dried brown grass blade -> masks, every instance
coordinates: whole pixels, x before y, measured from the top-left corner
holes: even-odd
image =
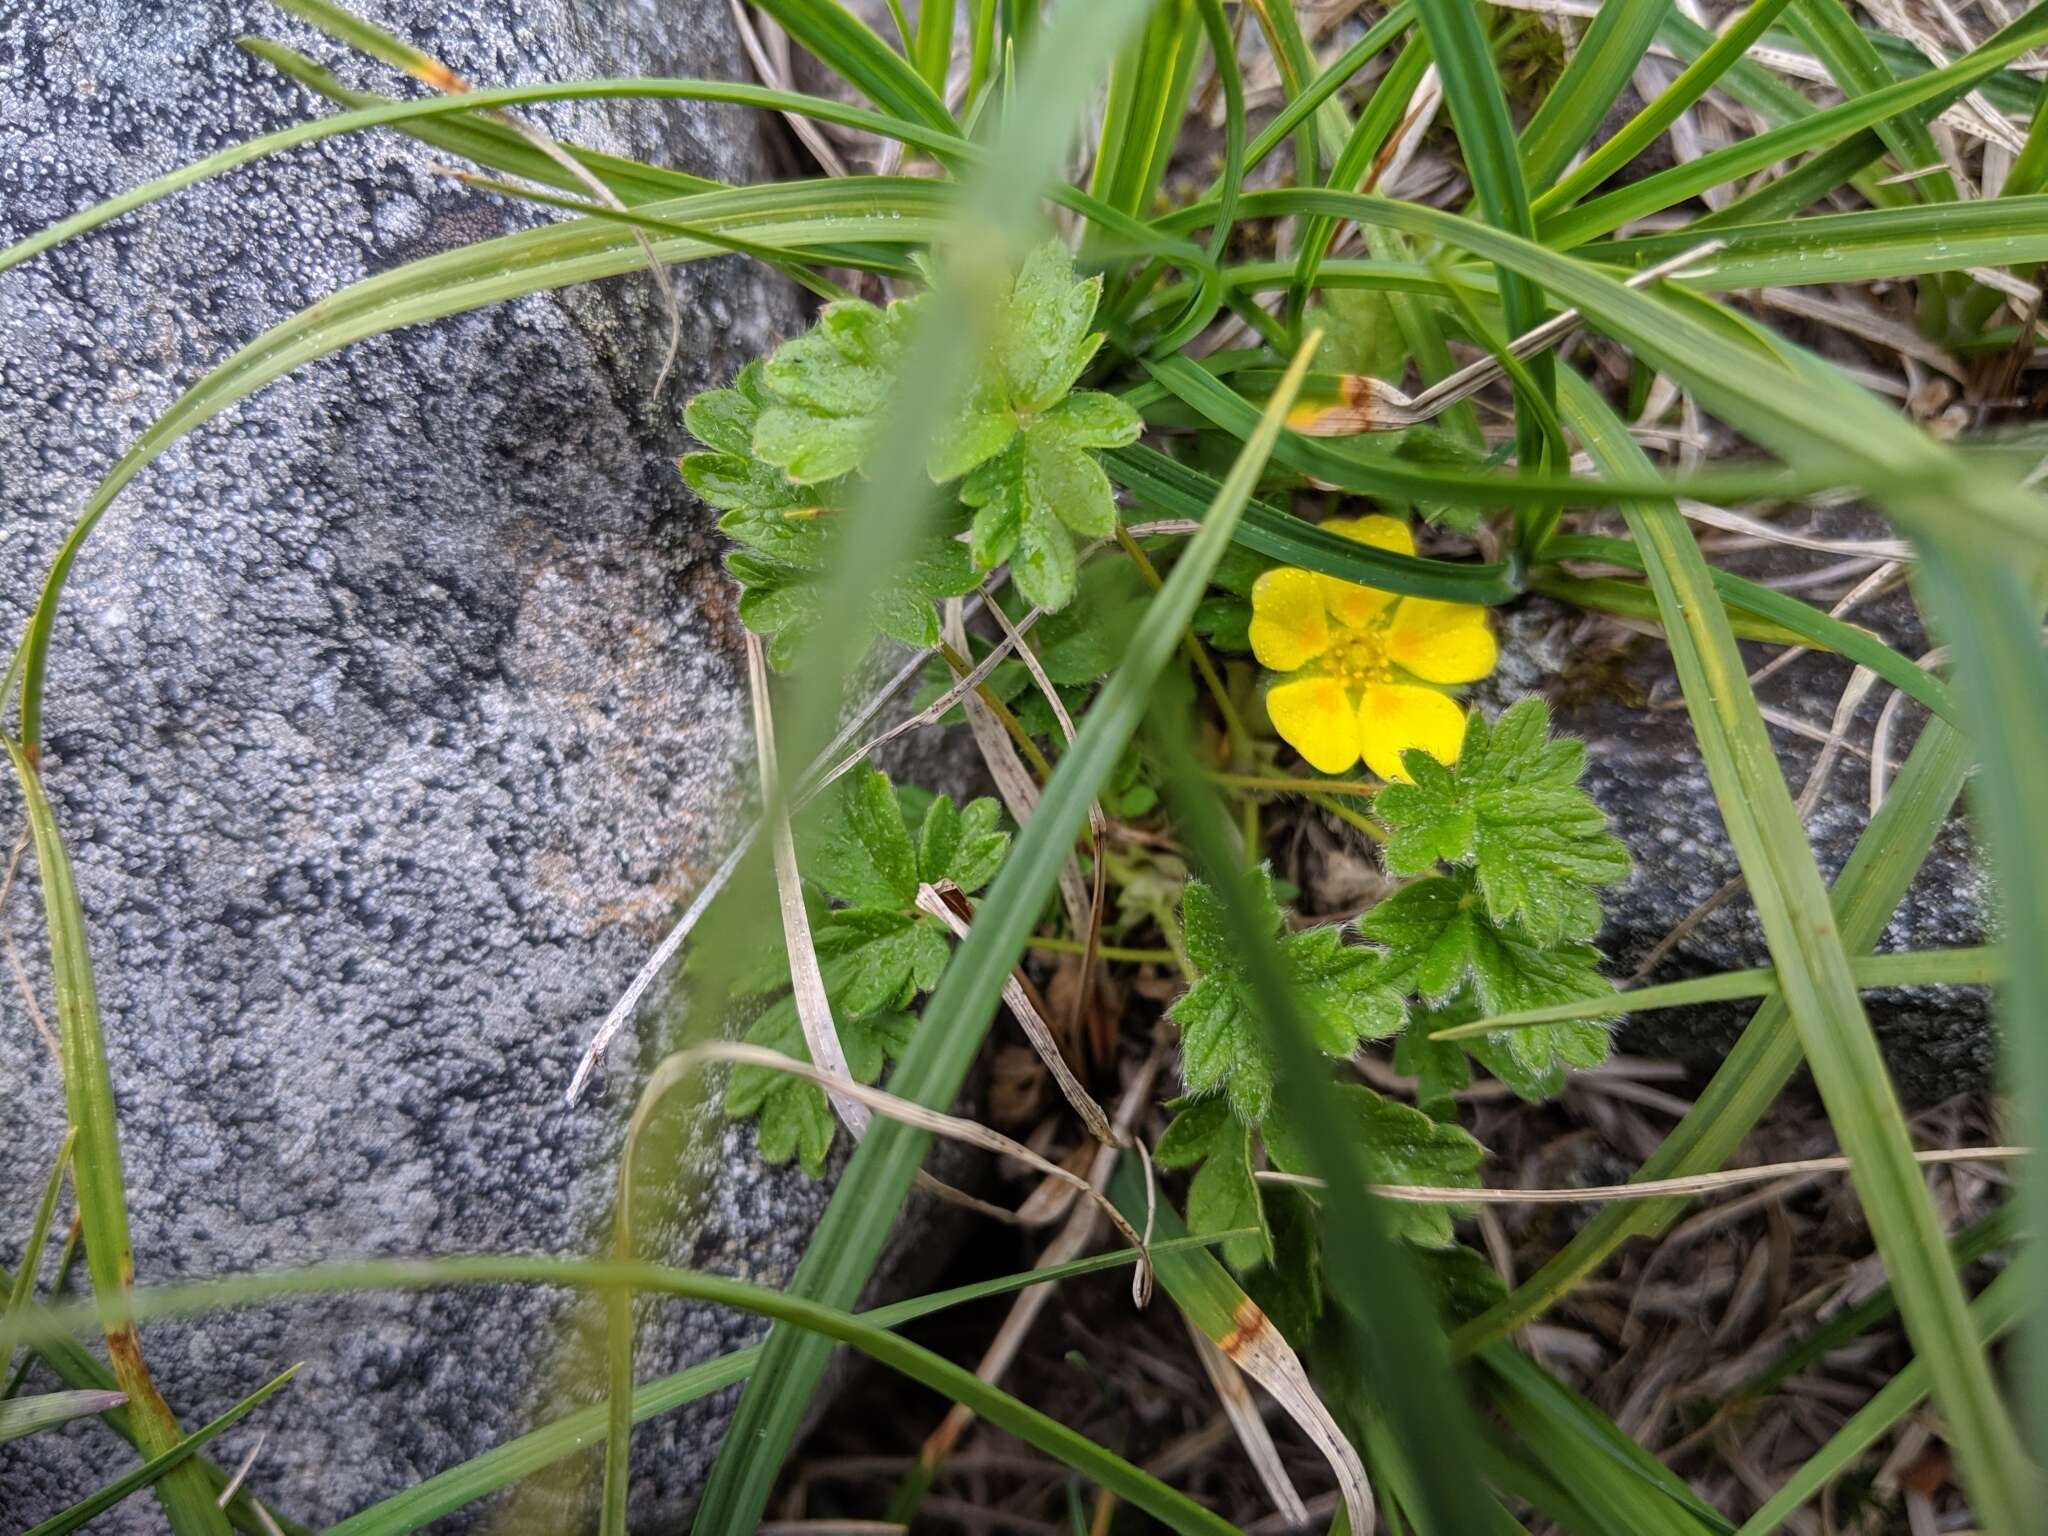
[[[1065,1169],[1017,1141],[975,1121],[938,1112],[844,1076],[832,1074],[769,1049],[738,1042],[715,1042],[689,1048],[670,1057],[663,1064],[674,1063],[676,1072],[685,1073],[704,1063],[719,1061],[761,1067],[798,1076],[815,1083],[835,1099],[844,1097],[877,1114],[951,1140],[1020,1161],[1038,1172],[1070,1183],[1113,1223],[1126,1241],[1143,1255],[1149,1252],[1145,1239],[1088,1180]],[[1140,1274],[1149,1272],[1149,1257],[1139,1259]]]
[[[1289,1479],[1277,1447],[1242,1375],[1224,1352],[1189,1320],[1183,1318],[1198,1357],[1230,1423],[1279,1516],[1290,1529],[1307,1526],[1310,1517],[1298,1491]]]
[[[1700,1196],[1743,1185],[1850,1171],[1849,1159],[1837,1156],[1781,1162],[1681,1178],[1561,1189],[1400,1185],[1372,1185],[1375,1196],[1406,1203],[1456,1205],[1537,1203],[1560,1204]],[[2032,1155],[2033,1148],[2003,1145],[1918,1151],[1913,1155],[1922,1166],[1960,1163],[2009,1161]],[[1254,1175],[1261,1182],[1313,1188],[1326,1187],[1319,1178],[1263,1169]]]
[[[1005,981],[1002,994],[1006,1004],[1066,1098],[1097,1142],[1116,1145],[1116,1134],[1106,1114],[1073,1073],[1043,1017],[1026,990],[1019,975],[1014,970]],[[918,908],[942,920],[959,939],[967,938],[973,909],[964,896],[949,883],[943,888],[921,883],[917,898]]]
[[[811,1059],[825,1072],[828,1095],[837,1115],[856,1139],[864,1134],[870,1118],[863,1103],[833,1088],[831,1084],[852,1078],[836,1028],[815,950],[803,896],[788,808],[781,795],[764,649],[757,635],[747,633],[747,660],[763,803],[767,810],[779,905],[795,1005]]]

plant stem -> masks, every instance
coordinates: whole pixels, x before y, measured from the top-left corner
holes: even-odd
[[[1183,633],[1181,648],[1203,681],[1218,708],[1228,739],[1226,745],[1229,757],[1248,751],[1251,737],[1229,696],[1227,688],[1200,640],[1190,630]],[[1132,561],[1147,584],[1156,592],[1162,588],[1163,581],[1147,555],[1120,520],[1116,529],[1117,542]]]
[[[1178,959],[1173,950],[1162,948],[1137,948],[1097,945],[1095,952],[1102,960],[1136,964],[1178,965]],[[1028,941],[1031,948],[1058,954],[1083,955],[1087,947],[1079,941],[1060,937],[1036,936]]]
[[[975,692],[1016,743],[1020,753],[1041,785],[1051,779],[1052,769],[1043,753],[1009,708],[985,681],[976,687]],[[972,664],[947,642],[941,640],[938,651],[957,677],[965,677],[972,669]]]
[[[1280,794],[1322,795],[1369,797],[1376,795],[1382,786],[1346,780],[1317,780],[1281,774],[1267,775],[1245,774],[1218,770],[1207,775],[1215,782],[1233,788]]]

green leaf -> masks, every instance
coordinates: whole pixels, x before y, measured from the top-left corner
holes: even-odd
[[[195,1480],[203,1477],[191,1460],[195,1453],[210,1440],[238,1422],[262,1402],[291,1381],[301,1367],[296,1364],[207,1424],[151,1456],[148,1460],[91,1495],[31,1529],[26,1536],[60,1536],[83,1527],[141,1489],[164,1482],[175,1471]],[[218,1522],[225,1528],[224,1517]]]
[[[1063,609],[1075,595],[1077,563],[1072,536],[1105,538],[1116,531],[1116,508],[1110,480],[1090,449],[1124,447],[1135,441],[1143,425],[1135,412],[1112,396],[1083,392],[1024,422],[1001,452],[977,466],[961,485],[961,500],[977,510],[971,533],[974,561],[985,570],[1009,560],[1018,589],[1037,606],[1051,610]]]
[[[1323,1270],[1321,1237],[1315,1204],[1304,1190],[1272,1184],[1259,1190],[1273,1253],[1272,1261],[1258,1265],[1242,1276],[1245,1289],[1298,1351],[1309,1349],[1323,1311]]]
[[[1102,333],[1089,331],[1101,293],[1101,276],[1075,280],[1071,255],[1060,239],[1052,238],[1035,247],[1021,265],[1001,313],[995,341],[995,363],[1010,409],[1024,414],[1047,410],[1067,395],[1102,343]]]
[[[1426,1112],[1439,1117],[1451,1114],[1454,1096],[1469,1087],[1471,1078],[1469,1060],[1453,1040],[1432,1039],[1435,1030],[1455,1018],[1460,1010],[1432,1008],[1425,1004],[1412,1008],[1409,1025],[1396,1043],[1393,1058],[1394,1070],[1415,1079],[1417,1102]]]
[[[742,585],[739,613],[749,629],[768,638],[770,663],[785,670],[825,611],[831,573],[853,518],[844,481],[800,484],[781,468],[753,455],[752,444],[761,422],[778,408],[766,382],[766,368],[756,361],[743,369],[732,388],[701,393],[685,409],[688,427],[715,451],[684,456],[679,467],[686,482],[705,502],[726,512],[718,526],[740,547],[727,555],[727,571]],[[958,527],[942,518],[868,596],[865,613],[870,628],[922,649],[936,644],[939,637],[934,601],[972,591],[980,580],[965,549],[951,536]]]
[[[1470,870],[1418,880],[1372,908],[1358,923],[1365,937],[1385,947],[1379,979],[1420,993],[1427,1003],[1440,1004],[1466,993],[1486,1012],[1504,1012],[1612,994],[1612,984],[1598,972],[1599,954],[1591,945],[1574,941],[1546,947],[1513,926],[1498,926],[1489,916]],[[1611,1044],[1607,1030],[1596,1021],[1578,1020],[1551,1026],[1504,1032],[1463,1044],[1482,1064],[1525,1097],[1547,1097],[1559,1090],[1563,1067],[1593,1067],[1606,1059]]]
[[[1186,946],[1199,979],[1167,1012],[1183,1028],[1184,1080],[1192,1093],[1223,1089],[1233,1110],[1249,1124],[1264,1121],[1272,1103],[1274,1062],[1253,1014],[1257,1000],[1240,963],[1214,891],[1201,881],[1189,881],[1183,896],[1182,913]],[[1401,997],[1373,951],[1343,944],[1341,927],[1328,925],[1279,938],[1279,949],[1296,1001],[1319,1049],[1333,1056],[1347,1056],[1363,1037],[1383,1037],[1399,1031],[1405,1014]],[[1284,925],[1269,872],[1261,868],[1254,881],[1269,933],[1278,934]]]
[[[898,301],[883,309],[854,298],[825,305],[812,329],[784,343],[770,356],[760,376],[768,397],[753,427],[752,448],[756,458],[783,469],[790,480],[802,486],[838,478],[858,469],[874,438],[896,382],[914,301]]]
[[[949,796],[940,795],[928,808],[922,825],[917,861],[920,877],[929,884],[948,879],[964,893],[973,894],[992,878],[1009,846],[1009,834],[999,829],[1001,810],[994,798],[981,797],[957,809]]]
[[[886,1008],[907,1006],[916,992],[932,990],[943,973],[950,952],[946,933],[935,920],[915,913],[872,908],[858,908],[835,911],[813,929],[814,945],[822,966],[826,988],[836,1014],[845,1013],[857,1018]]]
[[[1606,831],[1607,817],[1577,785],[1585,766],[1585,745],[1576,739],[1550,737],[1548,706],[1533,697],[1515,704],[1491,727],[1477,710],[1470,713],[1463,747],[1455,766],[1448,769],[1425,752],[1411,751],[1403,757],[1413,783],[1388,785],[1375,799],[1375,813],[1392,833],[1384,849],[1388,871],[1413,875],[1443,863],[1472,866],[1489,914],[1498,925],[1515,919],[1537,944],[1594,935],[1601,915],[1589,888],[1623,881],[1631,868],[1626,846]]]
[[[1063,611],[1043,617],[1030,633],[1030,642],[1043,670],[1055,684],[1072,686],[1090,684],[1114,669],[1143,615],[1151,593],[1132,563],[1119,557],[1089,561],[1079,572],[1075,601]]]
[[[805,874],[833,896],[853,906],[907,909],[915,905],[921,865],[898,798],[887,775],[873,769],[850,772],[833,795],[806,819],[809,833],[803,866]]]
[[[759,1155],[770,1164],[783,1164],[795,1156],[808,1176],[821,1177],[837,1123],[823,1090],[811,1082],[765,1067],[735,1064],[727,1086],[725,1107],[728,1118],[756,1118]],[[902,1013],[888,1013],[861,1020],[835,1019],[851,1072],[861,1082],[874,1082],[887,1059],[893,1059],[905,1048],[916,1021]],[[744,1040],[806,1063],[810,1060],[793,1000],[786,998],[767,1009],[747,1030]]]
[[[1155,1161],[1165,1169],[1201,1164],[1188,1190],[1187,1215],[1189,1229],[1200,1236],[1257,1227],[1258,1234],[1233,1237],[1223,1244],[1224,1257],[1235,1269],[1244,1270],[1274,1257],[1275,1250],[1252,1165],[1251,1128],[1234,1114],[1224,1097],[1196,1101],[1178,1114],[1155,1149]]]
[[[1485,1149],[1457,1124],[1441,1122],[1415,1107],[1388,1100],[1363,1085],[1347,1084],[1336,1088],[1345,1130],[1352,1136],[1371,1181],[1378,1184],[1477,1187]],[[1391,1232],[1423,1247],[1443,1247],[1452,1244],[1454,1207],[1388,1200],[1385,1207]],[[1264,1126],[1266,1149],[1275,1167],[1288,1173],[1311,1173],[1311,1160],[1295,1129],[1278,1116]]]
[[[1484,1313],[1503,1299],[1507,1291],[1499,1274],[1483,1256],[1471,1248],[1455,1244],[1449,1247],[1421,1249],[1416,1256],[1421,1274],[1433,1292],[1439,1308],[1448,1323],[1455,1326]]]

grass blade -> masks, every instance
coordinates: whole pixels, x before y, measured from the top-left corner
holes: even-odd
[[[25,1536],[62,1536],[77,1529],[144,1488],[167,1482],[173,1477],[196,1470],[190,1459],[200,1447],[239,1421],[293,1378],[301,1367],[294,1365],[214,1420],[188,1436],[181,1437],[128,1474],[31,1529]]]
[[[1951,66],[1861,94],[1814,115],[1699,156],[1545,220],[1540,227],[1543,241],[1560,249],[1580,244],[1599,234],[1775,164],[1792,154],[1831,145],[1865,129],[1876,131],[1922,105],[1938,102],[1949,93],[1959,94],[2048,38],[2048,8],[2035,6],[2026,17]],[[1715,219],[1694,224],[1694,233],[1752,219],[1731,219],[1728,209]]]
[[[1411,1517],[1430,1536],[1487,1530],[1499,1513],[1467,1471],[1477,1461],[1478,1431],[1451,1368],[1441,1327],[1409,1260],[1385,1228],[1358,1146],[1343,1133],[1327,1059],[1317,1052],[1297,1010],[1277,949],[1252,897],[1242,861],[1212,787],[1201,777],[1183,723],[1162,708],[1152,711],[1153,755],[1187,847],[1221,901],[1232,945],[1260,1006],[1250,1011],[1279,1070],[1278,1110],[1297,1130],[1325,1187],[1326,1273],[1340,1309],[1332,1319],[1349,1369],[1342,1384],[1370,1404],[1370,1415],[1391,1422],[1400,1462],[1413,1477]]]
[[[1256,500],[1245,507],[1234,537],[1235,542],[1280,561],[1392,591],[1469,603],[1498,604],[1520,595],[1508,565],[1455,563],[1379,550],[1327,532],[1297,516]],[[1141,444],[1104,454],[1105,465],[1114,480],[1146,504],[1169,516],[1201,520],[1216,500],[1218,481]]]
[[[4,740],[20,785],[36,856],[49,938],[56,1012],[64,1053],[67,1114],[73,1133],[73,1182],[94,1293],[118,1389],[126,1396],[139,1447],[153,1460],[165,1456],[181,1441],[182,1431],[151,1378],[127,1304],[134,1274],[114,1096],[102,1034],[83,914],[70,862],[31,753],[10,739]],[[172,1466],[158,1495],[177,1536],[224,1536],[228,1528],[196,1468]]]
[[[1826,68],[1846,98],[1868,95],[1894,83],[1894,76],[1841,0],[1796,0],[1786,18],[1794,32]],[[1951,202],[1957,198],[1956,186],[1925,123],[1911,118],[1876,123],[1875,130],[1906,171],[1934,171],[1931,175],[1916,176],[1908,185],[1926,197]]]
[[[1527,185],[1543,186],[1551,183],[1591,137],[1628,83],[1655,37],[1672,0],[1611,0],[1602,5],[1576,46],[1569,63],[1521,134],[1519,147],[1523,177]]]
[[[1534,240],[1536,233],[1514,133],[1479,9],[1463,0],[1416,0],[1419,19],[1429,38],[1449,109],[1481,210],[1495,227]],[[1502,268],[1500,289],[1508,330],[1517,335],[1534,328],[1544,318],[1541,291],[1520,272]],[[1525,470],[1540,465],[1541,435],[1535,419],[1519,413],[1516,425],[1517,451]],[[1541,355],[1530,363],[1530,372],[1547,399],[1553,387],[1554,362]]]
[[[648,1264],[517,1256],[413,1260],[376,1260],[159,1287],[136,1295],[136,1315],[146,1318],[207,1311],[263,1300],[355,1290],[410,1290],[474,1284],[530,1284],[600,1290],[621,1288],[732,1307],[850,1344],[871,1358],[937,1392],[969,1405],[989,1422],[1062,1461],[1175,1530],[1195,1536],[1241,1536],[1234,1527],[1087,1438],[976,1378],[972,1372],[864,1318],[782,1292],[715,1275]],[[46,1331],[87,1324],[88,1316],[75,1307],[42,1314],[37,1327]],[[290,1377],[289,1372],[233,1412],[238,1415]],[[219,1420],[192,1438],[219,1432]]]
[[[958,127],[934,86],[857,16],[834,0],[753,0],[756,5],[822,62],[887,112],[951,132]]]
[[[1850,960],[1850,971],[1860,989],[1928,985],[1982,985],[2002,979],[2008,972],[2009,959],[2003,947],[1961,947],[1952,949],[1863,956]],[[1629,1014],[1705,1003],[1781,996],[1776,970],[1768,967],[1719,973],[1678,982],[1626,991],[1617,996]],[[1606,998],[1496,1015],[1471,1023],[1432,1032],[1430,1039],[1447,1040],[1480,1036],[1496,1031],[1583,1018],[1612,1017],[1616,999]]]
[[[2023,574],[1999,553],[1956,541],[1932,544],[1924,555],[1921,576],[1938,628],[1956,651],[1958,688],[1982,748],[1982,768],[1973,786],[1973,812],[1996,879],[2001,926],[2018,939],[2048,933],[2048,785],[2043,784],[2039,759],[2048,734],[2048,672],[2039,642],[2043,579],[2040,565]],[[2003,1074],[2021,1136],[2043,1146],[2048,1055],[2034,1022],[2048,1003],[2048,955],[2039,942],[2016,942],[1998,1000]],[[2037,1309],[2021,1336],[2016,1376],[2032,1450],[2048,1453],[2048,1332]],[[2048,1231],[2048,1179],[2029,1168],[2019,1183],[2022,1226],[2035,1238],[2022,1249],[2017,1267],[2034,1277],[2033,1295],[2040,1295],[2041,1235]]]
[[[0,1443],[27,1436],[74,1419],[101,1413],[126,1403],[126,1397],[118,1391],[73,1390],[0,1400]]]
[[[1154,1273],[1185,1318],[1233,1364],[1267,1390],[1326,1458],[1337,1481],[1353,1531],[1371,1531],[1375,1524],[1374,1498],[1358,1455],[1317,1395],[1292,1348],[1211,1251],[1179,1248],[1154,1261]],[[1128,1158],[1117,1168],[1108,1191],[1129,1222],[1142,1223],[1150,1216],[1155,1231],[1167,1239],[1183,1236],[1186,1228],[1168,1201],[1151,1207],[1146,1183]]]
[[[33,1299],[36,1281],[64,1178],[78,1134],[76,1128],[67,1128],[33,1217],[17,1275],[0,1318],[0,1382],[5,1382],[12,1373],[20,1320]]]
[[[1532,210],[1538,221],[1569,206],[1580,196],[1596,188],[1638,156],[1727,72],[1781,13],[1790,0],[1754,0],[1734,22],[1717,33],[1711,45],[1699,52],[1664,92],[1533,201]]]
[[[329,1528],[322,1536],[403,1536],[609,1437],[608,1407],[598,1404],[569,1415],[413,1485]],[[1138,1251],[1127,1249],[954,1288],[858,1314],[865,1321],[886,1329],[953,1307],[1005,1295],[1031,1286],[1083,1276],[1136,1262]],[[761,1345],[729,1353],[639,1386],[631,1398],[631,1419],[635,1425],[748,1379],[760,1359]],[[1150,1251],[1155,1263],[1161,1254],[1206,1247],[1225,1239],[1225,1233],[1153,1244]]]
[[[1779,1528],[1796,1511],[1879,1440],[1928,1396],[1930,1373],[1924,1355],[1912,1361],[1851,1416],[1825,1445],[1804,1461],[1781,1488],[1741,1526],[1737,1536],[1763,1536]],[[2038,1304],[2037,1294],[2028,1293],[2025,1268],[2012,1268],[1997,1277],[1971,1307],[1972,1320],[1986,1348],[2024,1318],[2031,1302]]]
[[[1900,1300],[1900,1312],[1920,1357],[1928,1362],[1978,1518],[1992,1532],[2021,1532],[2032,1500],[2019,1439],[1970,1326],[1960,1281],[1946,1259],[1945,1242],[1878,1045],[1864,1015],[1827,894],[1703,558],[1676,507],[1635,504],[1623,509],[1657,592],[1670,646],[1726,829],[1748,881],[1794,1025]],[[1576,431],[1595,459],[1620,472],[1638,468],[1643,453],[1593,389],[1570,373],[1564,380]]]
[[[1833,901],[1845,943],[1863,954],[1879,941],[1960,794],[1971,759],[1962,735],[1938,721],[1931,723],[1915,745],[1890,794],[1857,843],[1836,884]],[[1782,998],[1760,1008],[1689,1111],[1636,1173],[1637,1181],[1706,1174],[1722,1167],[1798,1069],[1801,1053]],[[1603,1207],[1563,1250],[1501,1303],[1457,1331],[1453,1342],[1461,1354],[1475,1350],[1530,1321],[1598,1267],[1628,1238],[1658,1234],[1685,1208],[1683,1200],[1618,1203]]]

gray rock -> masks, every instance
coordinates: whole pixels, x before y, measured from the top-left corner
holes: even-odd
[[[49,695],[47,783],[78,867],[97,965],[144,1283],[368,1254],[595,1250],[610,1210],[614,1159],[647,1054],[623,1049],[596,1099],[571,1112],[561,1094],[592,1027],[733,834],[750,751],[736,623],[707,514],[678,484],[679,403],[799,323],[793,291],[735,258],[676,271],[684,327],[681,374],[651,399],[668,326],[644,273],[377,338],[293,374],[189,438],[125,492],[88,546],[64,604]],[[0,371],[9,417],[0,445],[0,619],[18,633],[51,556],[100,474],[179,390],[267,325],[362,276],[531,223],[532,215],[431,174],[441,155],[387,134],[335,141],[233,172],[0,277]],[[230,1463],[269,1431],[250,1483],[294,1517],[321,1525],[531,1427],[551,1392],[563,1298],[508,1288],[268,1306],[145,1331],[156,1377],[190,1427],[300,1359],[296,1385],[214,1448]],[[353,84],[411,89],[256,1],[24,0],[0,10],[0,241],[12,241],[118,190],[323,107],[233,47],[236,34],[261,31],[338,63]],[[367,0],[360,8],[480,82],[634,74],[740,76],[724,0],[485,3]],[[672,1256],[777,1285],[787,1277],[824,1196],[796,1173],[762,1170],[746,1133],[703,1113],[691,1128],[698,1187]],[[562,136],[737,182],[767,173],[759,120],[731,108],[615,103],[549,108],[540,118]],[[12,984],[0,983],[0,1254],[12,1264],[62,1123],[61,1081]],[[133,1463],[108,1430],[92,1423],[0,1448],[0,1528],[32,1523]],[[689,1504],[730,1406],[730,1394],[641,1429],[638,1524],[659,1529]],[[642,1371],[667,1370],[741,1344],[755,1329],[733,1315],[674,1305],[649,1310]],[[41,914],[25,879],[7,921],[43,985]],[[99,1528],[155,1532],[161,1517],[138,1498]],[[576,1529],[575,1503],[538,1528]]]
[[[1628,884],[1606,893],[1607,925],[1600,941],[1618,978],[1632,976],[1668,934],[1737,874],[1738,868],[1662,642],[1643,637],[1617,653],[1569,610],[1537,598],[1506,616],[1502,671],[1478,692],[1489,710],[1530,692],[1550,696],[1557,728],[1587,738],[1590,764],[1584,783],[1630,846],[1636,869]],[[1866,1005],[1902,1095],[1917,1105],[1988,1086],[1995,1068],[1995,1045],[1985,992],[1974,988],[1930,987],[1865,993]],[[1992,897],[1960,810],[1947,824],[1879,946],[1886,952],[1984,943]],[[1756,912],[1745,890],[1701,920],[1644,980],[1660,982],[1770,963]],[[1626,1050],[1683,1060],[1704,1070],[1718,1064],[1754,1005],[1724,1004],[1645,1013],[1629,1019],[1621,1035]],[[1823,873],[1832,881],[1869,820],[1868,759],[1844,752],[1831,771],[1807,824]],[[1759,694],[1768,708],[1827,731],[1851,669],[1838,658],[1809,654],[1766,681]],[[1912,657],[1928,647],[1910,600],[1899,592],[1857,610],[1856,618]],[[1795,796],[1804,788],[1821,749],[1817,740],[1776,725],[1773,738]],[[1858,712],[1848,739],[1865,751],[1888,689],[1880,683]],[[1827,557],[1781,555],[1745,564],[1744,574],[1805,569]],[[1910,703],[1901,716],[1892,755],[1902,761],[1926,715]],[[1862,521],[1836,531],[1867,537],[1879,529]],[[1747,647],[1754,667],[1776,650]]]

